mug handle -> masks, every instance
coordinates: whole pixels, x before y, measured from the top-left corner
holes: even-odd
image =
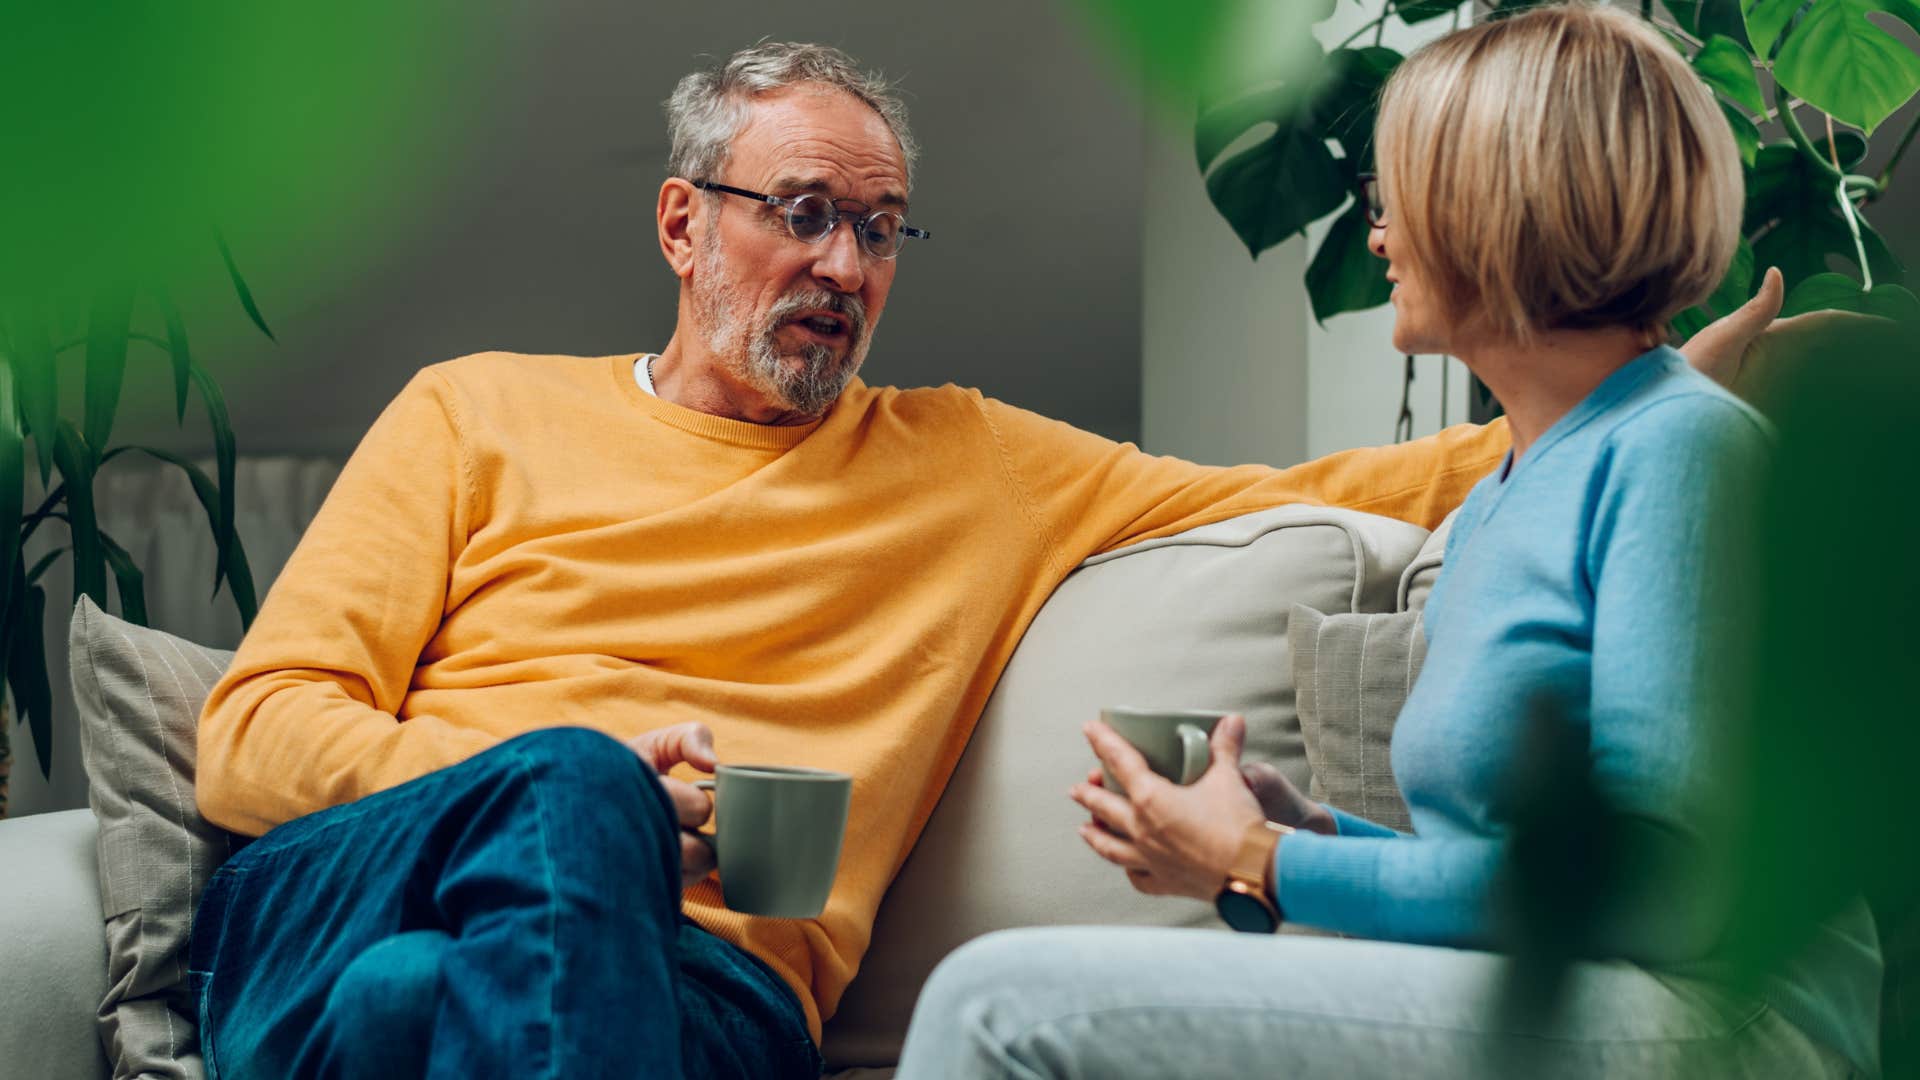
[[[1176,730],[1182,744],[1182,765],[1179,785],[1191,784],[1203,774],[1210,764],[1211,756],[1208,734],[1193,724],[1180,724]]]
[[[716,859],[718,856],[718,835],[717,831],[709,833],[691,829],[682,829],[686,832],[707,843],[714,852]],[[716,790],[716,780],[712,778],[694,780],[693,786],[711,793]]]

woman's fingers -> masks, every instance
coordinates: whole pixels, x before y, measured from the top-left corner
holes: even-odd
[[[1123,837],[1130,838],[1138,834],[1136,809],[1129,800],[1103,787],[1083,783],[1070,790],[1069,795],[1093,816],[1096,821],[1109,830]]]
[[[1084,824],[1079,827],[1079,832],[1084,842],[1099,856],[1109,862],[1128,870],[1145,872],[1148,867],[1146,860],[1131,843],[1093,824]]]
[[[1152,783],[1166,783],[1154,774],[1142,755],[1106,723],[1095,720],[1083,725],[1083,731],[1098,758],[1120,785],[1129,792],[1139,792]]]

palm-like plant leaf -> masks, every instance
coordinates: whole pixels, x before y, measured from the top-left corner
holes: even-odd
[[[172,361],[173,384],[176,400],[177,423],[183,423],[188,400],[192,362],[188,339],[183,318],[166,290],[157,288],[154,292],[156,301],[161,309],[167,330],[167,345]]]
[[[99,291],[93,299],[88,320],[83,433],[89,446],[105,446],[110,437],[122,389],[129,338],[129,330],[134,292],[130,286],[116,285]]]
[[[24,481],[24,434],[20,421],[15,390],[15,366],[11,353],[0,350],[0,566],[12,567],[19,557]],[[14,598],[12,575],[0,576],[0,613],[7,611]],[[4,651],[0,648],[0,663],[4,663]]]
[[[121,606],[121,617],[140,626],[149,625],[144,594],[143,574],[128,552],[108,534],[103,531],[99,535],[114,575]]]
[[[177,454],[151,447],[123,445],[103,457],[103,463],[129,451],[136,451],[180,468],[188,477],[215,533],[219,534],[223,500],[213,481],[199,466]],[[219,555],[224,564],[225,577],[244,626],[249,627],[257,612],[257,601],[249,565],[242,546],[237,541]]]
[[[215,440],[218,479],[219,515],[215,524],[218,561],[212,594],[217,594],[227,569],[228,555],[235,545],[234,503],[237,449],[223,395],[218,385],[206,371],[197,365],[190,365],[190,375],[201,396],[208,413]]]
[[[55,431],[58,425],[58,383],[55,352],[43,311],[29,300],[13,309],[8,330],[13,348],[14,388],[27,433],[33,436],[43,486],[50,482],[54,460]]]
[[[216,241],[222,258],[242,307],[256,326],[271,340],[277,340],[259,310],[248,286],[237,266],[230,249],[223,236],[216,231]]]
[[[94,458],[81,433],[68,421],[61,421],[55,443],[56,460],[65,479],[68,520],[74,557],[74,602],[82,595],[88,596],[104,609],[106,605],[106,574],[105,553],[98,526],[93,497]]]
[[[36,585],[27,588],[23,580],[16,580],[16,586],[24,589],[23,601],[9,623],[18,637],[10,642],[7,660],[7,678],[22,719],[28,724],[34,740],[38,762],[44,777],[51,779],[51,693],[46,664],[44,633],[46,590]]]

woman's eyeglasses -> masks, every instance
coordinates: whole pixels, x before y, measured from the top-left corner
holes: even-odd
[[[1378,175],[1374,173],[1362,173],[1357,176],[1357,197],[1362,207],[1368,226],[1376,228],[1383,226],[1388,222],[1382,187]]]
[[[787,197],[765,194],[705,180],[692,180],[694,188],[751,199],[784,209],[787,229],[796,239],[809,244],[818,243],[831,234],[841,220],[851,221],[855,235],[864,251],[878,259],[891,260],[897,256],[905,240],[910,238],[929,239],[931,235],[928,231],[908,226],[902,214],[887,210],[875,210],[863,203],[849,199],[834,200],[822,194],[810,193]]]

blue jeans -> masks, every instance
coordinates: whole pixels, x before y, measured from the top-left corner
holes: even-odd
[[[618,740],[583,728],[555,728],[516,738],[467,761],[384,792],[287,823],[247,846],[212,877],[197,910],[189,963],[209,1080],[291,1080],[310,1077],[718,1077],[817,1078],[822,1065],[790,987],[752,956],[698,928],[680,915],[679,839],[672,803],[648,767]]]

